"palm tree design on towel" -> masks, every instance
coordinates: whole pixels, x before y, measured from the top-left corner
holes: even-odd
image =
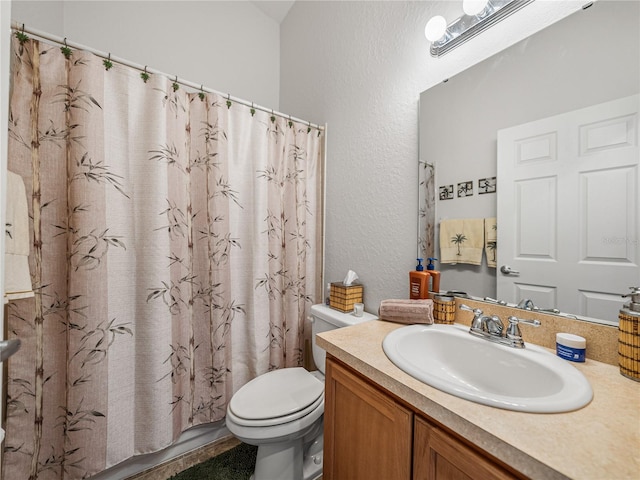
[[[464,243],[467,239],[467,238],[464,234],[458,233],[453,237],[451,237],[451,243],[456,244],[457,246],[457,256],[461,256],[460,248],[462,243]]]
[[[497,240],[495,240],[487,242],[487,246],[489,250],[491,250],[493,254],[493,258],[492,260],[493,262],[497,261],[496,255],[497,245]],[[491,228],[492,230],[497,232],[497,224],[493,224]]]

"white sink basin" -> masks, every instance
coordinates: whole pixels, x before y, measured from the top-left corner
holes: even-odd
[[[594,396],[591,387],[584,375],[567,361],[560,358],[541,347],[527,343],[526,348],[520,349],[501,345],[470,335],[467,327],[459,325],[411,325],[392,331],[383,339],[383,351],[397,367],[426,384],[453,395],[482,404],[510,410],[538,413],[552,413],[576,410],[588,404]]]

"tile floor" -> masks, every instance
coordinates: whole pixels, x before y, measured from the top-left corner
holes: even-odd
[[[126,480],[164,480],[199,463],[223,453],[240,444],[241,442],[231,435],[184,454],[176,458],[127,478]]]

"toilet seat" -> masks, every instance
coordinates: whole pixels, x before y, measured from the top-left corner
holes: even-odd
[[[307,415],[316,409],[324,400],[324,383],[302,367],[295,367],[272,371],[255,378],[239,389],[232,398],[228,406],[228,413],[238,425],[260,427],[274,426],[294,421]]]

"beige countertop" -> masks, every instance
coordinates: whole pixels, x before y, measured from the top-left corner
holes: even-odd
[[[448,394],[420,382],[396,367],[383,352],[382,341],[388,333],[405,325],[381,321],[373,321],[322,333],[317,336],[317,343],[329,353],[426,415],[467,439],[505,463],[533,479],[580,479],[609,480],[640,479],[640,383],[626,378],[619,374],[618,367],[588,359],[585,363],[573,364],[588,378],[594,393],[593,401],[584,408],[573,412],[555,414],[532,414],[505,410],[474,403]]]

